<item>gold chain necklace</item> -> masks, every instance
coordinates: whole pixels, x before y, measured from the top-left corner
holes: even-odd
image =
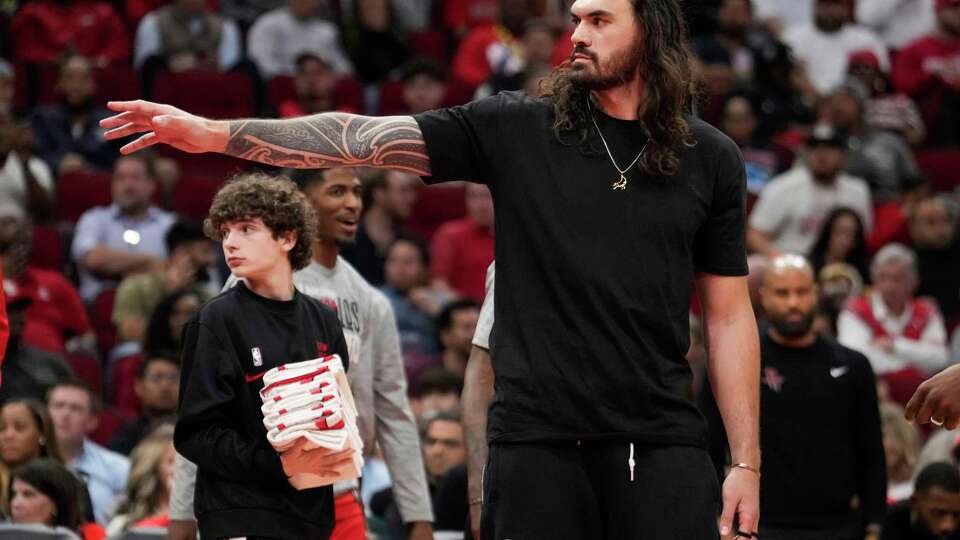
[[[612,190],[625,190],[628,181],[625,175],[637,162],[642,155],[644,151],[648,141],[646,141],[640,151],[631,163],[627,167],[622,169],[618,166],[602,133],[597,123],[593,112],[591,103],[588,97],[588,108],[590,108],[591,118],[605,148],[609,158],[615,168],[620,173],[619,180],[614,181],[611,186]]]

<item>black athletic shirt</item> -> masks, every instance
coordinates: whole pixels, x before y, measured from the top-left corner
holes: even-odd
[[[175,432],[175,446],[180,453],[198,465],[195,498],[195,508],[201,536],[205,538],[225,538],[251,536],[282,539],[327,538],[333,528],[334,518],[332,490],[330,486],[299,491],[289,484],[278,455],[267,441],[259,393],[263,386],[262,375],[278,365],[312,359],[324,354],[337,353],[347,363],[347,349],[339,321],[334,312],[316,300],[297,291],[291,301],[271,300],[255,294],[241,282],[207,303],[184,327],[179,416]]]
[[[619,176],[594,132],[590,144],[601,152],[581,152],[578,146],[563,145],[553,136],[553,106],[520,93],[507,92],[460,107],[429,112],[414,116],[425,138],[433,175],[426,182],[463,179],[486,183],[494,195],[497,259],[495,321],[491,345],[496,392],[487,419],[491,442],[512,442],[607,438],[627,439],[659,444],[705,445],[705,422],[688,396],[692,374],[684,357],[689,345],[688,316],[691,284],[695,271],[726,275],[745,275],[744,169],[737,145],[701,120],[689,120],[695,146],[682,149],[679,173],[669,179],[645,175],[632,168],[626,191],[610,189]],[[618,120],[597,112],[598,123],[621,167],[628,165],[646,140],[638,123]]]
[[[786,347],[766,335],[761,338],[761,418],[760,429],[762,460],[760,492],[761,526],[777,529],[829,529],[850,526],[882,523],[886,509],[886,470],[875,378],[869,362],[864,355],[821,336],[809,347]],[[726,437],[711,395],[705,402],[705,411],[711,420],[711,435]],[[715,454],[715,463],[726,461]],[[852,508],[855,498],[858,509]]]

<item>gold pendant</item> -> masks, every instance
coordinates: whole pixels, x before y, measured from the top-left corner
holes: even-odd
[[[612,184],[612,190],[626,190],[627,180],[625,175],[621,174],[620,179]]]

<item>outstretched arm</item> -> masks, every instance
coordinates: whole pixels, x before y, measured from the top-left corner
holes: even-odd
[[[430,176],[430,168],[424,140],[416,121],[410,116],[371,117],[335,112],[284,120],[209,120],[166,105],[139,100],[128,102],[110,102],[107,107],[119,113],[102,121],[100,126],[110,129],[105,136],[111,140],[135,134],[144,134],[121,149],[121,153],[128,154],[161,142],[190,153],[215,152],[276,166],[299,168],[324,168],[338,166],[361,166],[400,169],[424,176]]]

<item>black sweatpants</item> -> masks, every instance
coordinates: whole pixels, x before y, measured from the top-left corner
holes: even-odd
[[[715,540],[719,538],[717,520],[720,510],[720,491],[713,465],[705,450],[686,446],[644,446],[634,442],[634,467],[631,481],[629,462],[630,442],[573,442],[564,444],[491,444],[483,481],[484,502],[481,523],[482,540]]]

